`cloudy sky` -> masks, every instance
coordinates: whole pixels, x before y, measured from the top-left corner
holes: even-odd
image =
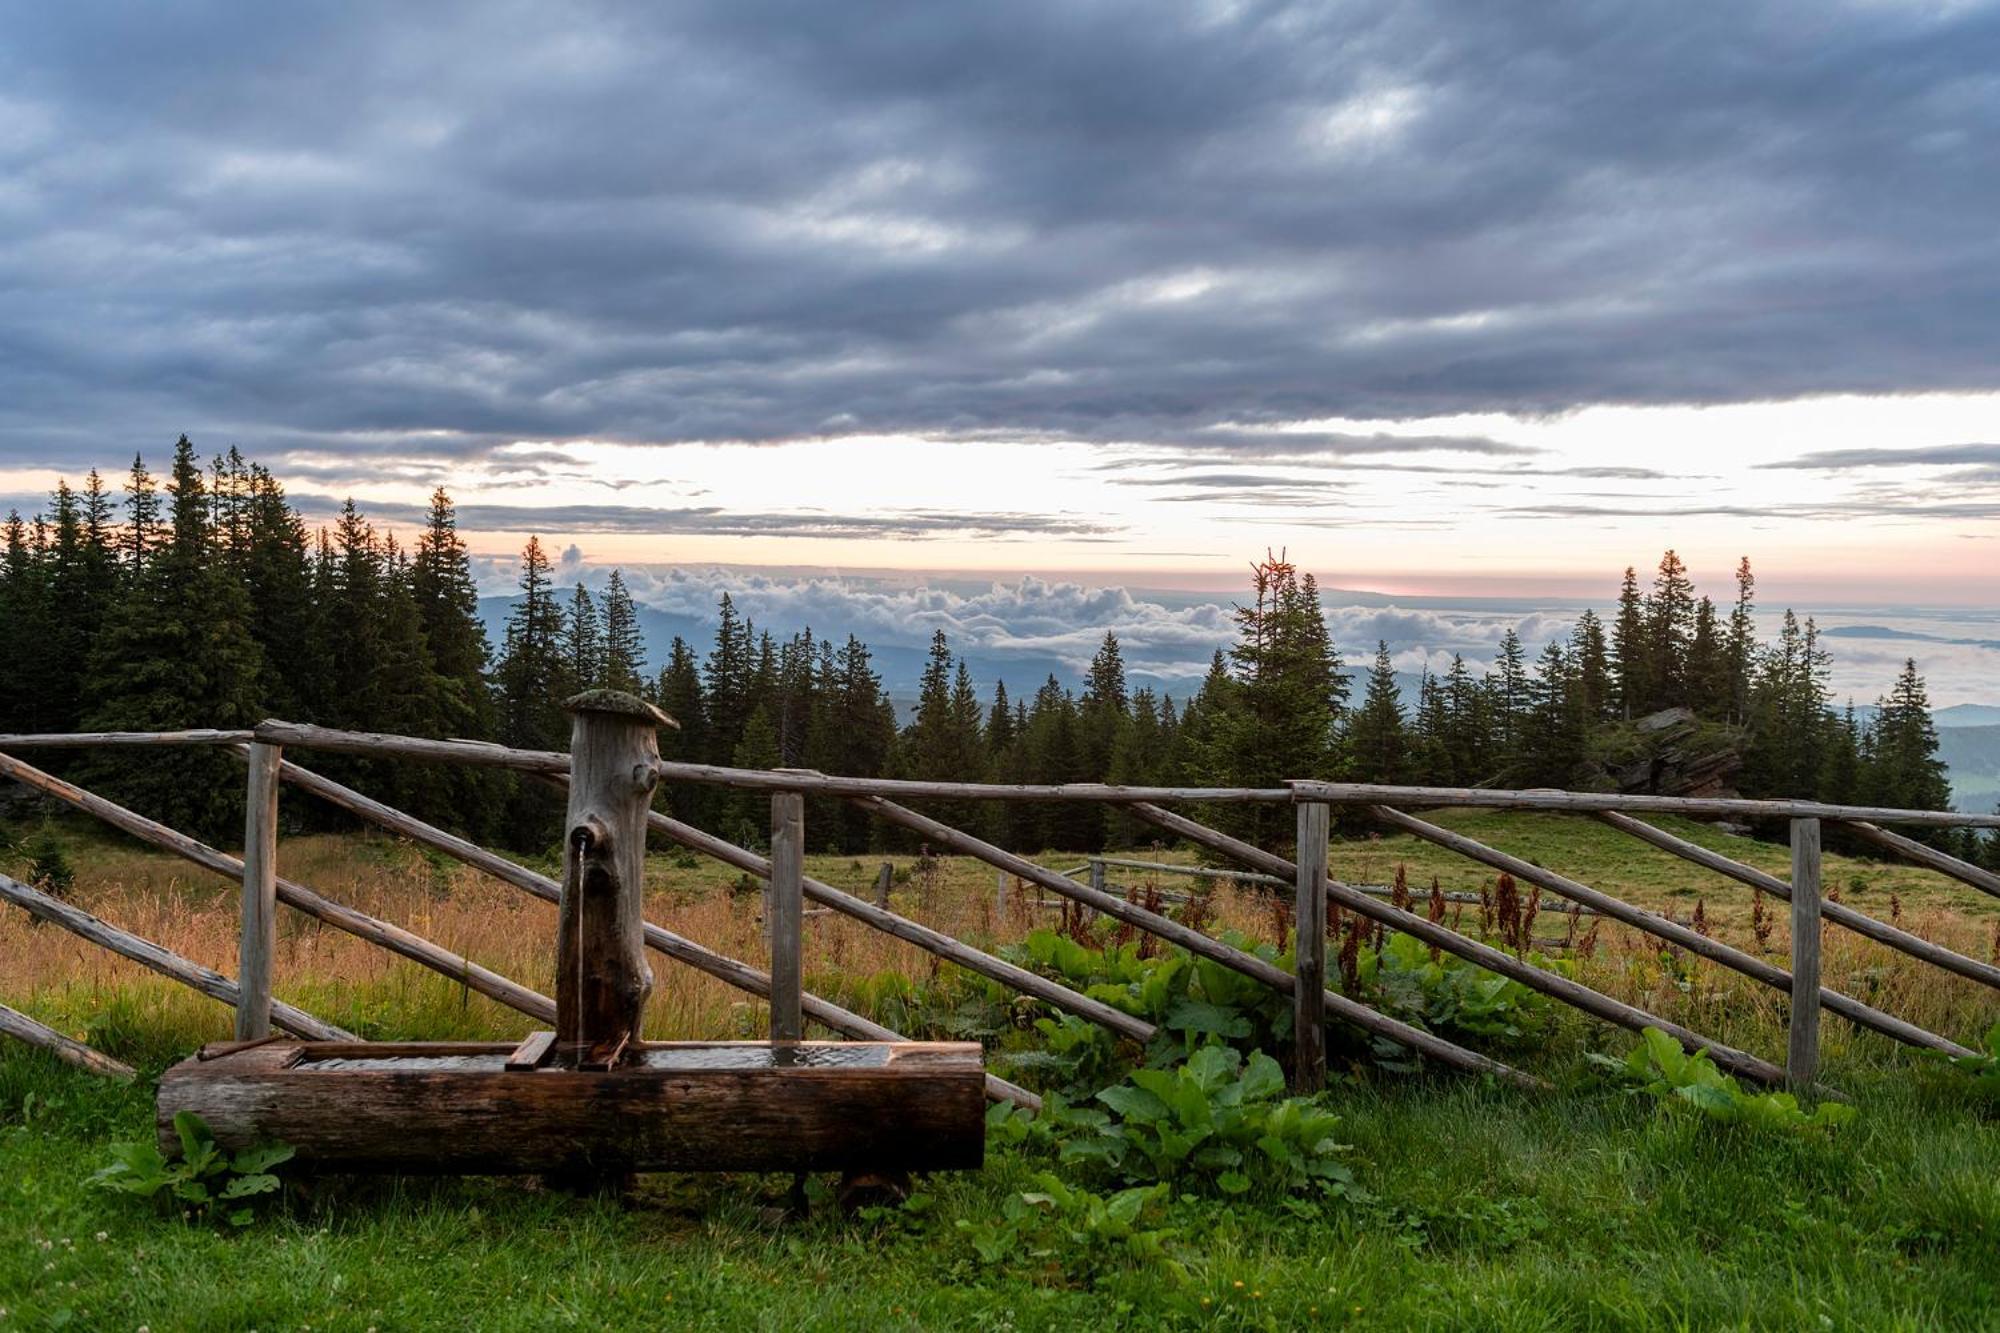
[[[1330,585],[1400,595],[1600,595],[1619,568],[1675,544],[1715,584],[1747,552],[1773,597],[1972,607],[2000,599],[2000,12],[1981,4],[1812,1],[1795,5],[773,4],[728,0],[710,5],[29,5],[0,17],[0,503],[28,506],[59,477],[164,451],[178,432],[267,461],[315,511],[353,493],[380,519],[406,521],[434,483],[453,488],[479,551],[500,557],[532,531],[595,562],[1024,573],[1187,590],[1234,589],[1249,555],[1282,545]]]

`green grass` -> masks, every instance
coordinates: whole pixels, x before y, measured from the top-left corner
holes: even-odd
[[[922,1215],[849,1219],[827,1204],[801,1220],[782,1216],[787,1179],[737,1176],[649,1178],[629,1202],[571,1198],[516,1180],[329,1181],[298,1191],[248,1232],[229,1234],[84,1187],[112,1140],[150,1134],[150,1089],[110,1085],[15,1048],[0,1064],[0,1329],[529,1329],[574,1327],[833,1328],[1318,1327],[1422,1328],[1978,1328],[2000,1326],[2000,1129],[1943,1068],[1853,1085],[1862,1119],[1832,1138],[1740,1133],[1615,1091],[1580,1087],[1537,1097],[1456,1080],[1339,1083],[1331,1093],[1366,1198],[1295,1212],[1271,1203],[1176,1202],[1163,1219],[1186,1275],[1115,1267],[1096,1281],[1058,1266],[1011,1272],[981,1265],[955,1222],[987,1219],[1047,1161],[996,1152],[985,1171],[925,1181],[934,1206]]]
[[[1030,1149],[994,1149],[986,1170],[924,1181],[928,1210],[850,1219],[829,1205],[788,1218],[786,1177],[652,1176],[624,1203],[547,1193],[527,1179],[307,1181],[250,1230],[229,1234],[84,1185],[114,1142],[151,1136],[151,1078],[198,1043],[228,1035],[228,1010],[167,981],[114,966],[52,929],[3,920],[0,997],[143,1069],[139,1085],[111,1085],[15,1045],[0,1048],[0,1328],[178,1329],[901,1328],[2000,1328],[2000,1119],[1959,1074],[1838,1021],[1825,1025],[1824,1074],[1860,1107],[1859,1121],[1831,1135],[1758,1134],[1588,1082],[1585,1049],[1624,1050],[1631,1038],[1564,1013],[1539,1050],[1498,1052],[1563,1084],[1538,1096],[1451,1077],[1346,1072],[1328,1092],[1363,1197],[1320,1205],[1183,1199],[1146,1224],[1167,1228],[1174,1267],[1087,1264],[1077,1255],[989,1266],[957,1224],[989,1222],[1054,1161]],[[288,873],[536,980],[550,914],[461,877],[442,880],[411,850],[382,840],[287,839]],[[288,921],[285,996],[369,1036],[516,1036],[528,1023],[441,978]],[[1685,915],[1696,900],[1746,948],[1749,893],[1583,819],[1460,811],[1438,821],[1627,898]],[[228,885],[78,829],[79,901],[227,967],[235,933]],[[1653,948],[1608,945],[1585,969],[1593,982],[1770,1057],[1784,1051],[1783,998],[1704,966],[1668,970]],[[1892,893],[1911,924],[1986,957],[1994,903],[1914,870],[1829,856],[1828,877],[1849,901],[1886,917]],[[1830,976],[1857,993],[1969,1041],[1995,1016],[1990,991],[1847,946],[1829,953]],[[709,943],[756,956],[750,900],[728,899],[732,871],[655,856],[655,908]],[[1478,889],[1487,872],[1398,836],[1336,843],[1335,874],[1381,883],[1403,862],[1421,897],[1435,871],[1448,889]],[[884,952],[877,936],[838,955],[823,923],[813,983],[882,1018],[870,978],[929,984],[925,959]],[[993,927],[973,906],[993,890],[990,871],[947,860],[940,868],[938,922],[960,934]],[[1668,820],[1674,831],[1783,874],[1786,850]],[[736,996],[701,993],[658,1021],[690,1037],[677,1023],[734,1021]],[[865,892],[877,858],[815,858],[815,873]],[[1259,903],[1234,908],[1249,927],[1269,929]],[[915,884],[902,884],[898,908],[925,911]]]

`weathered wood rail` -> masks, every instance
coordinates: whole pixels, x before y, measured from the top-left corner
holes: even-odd
[[[1953,974],[2000,990],[2000,969],[1823,897],[1820,830],[1833,822],[1881,850],[1997,897],[2000,877],[1895,831],[1895,827],[2000,829],[2000,816],[1789,801],[1684,798],[1556,791],[1403,787],[1301,780],[1276,789],[929,782],[676,763],[645,755],[616,759],[656,783],[696,782],[771,796],[773,853],[767,857],[650,810],[645,823],[655,833],[767,882],[768,970],[727,957],[632,914],[639,945],[769,1001],[774,1040],[799,1040],[808,1021],[859,1041],[904,1041],[898,1033],[804,991],[800,947],[805,902],[852,919],[1133,1042],[1150,1041],[1154,1025],[889,909],[890,867],[883,865],[871,902],[804,873],[804,796],[840,799],[939,848],[982,861],[996,872],[996,901],[1004,912],[1010,885],[1026,885],[1148,933],[1290,996],[1295,1007],[1294,1080],[1309,1089],[1325,1079],[1325,1024],[1338,1021],[1399,1043],[1442,1065],[1536,1087],[1540,1079],[1393,1018],[1325,985],[1327,911],[1337,907],[1513,980],[1607,1023],[1630,1029],[1657,1027],[1735,1073],[1765,1083],[1819,1087],[1819,1014],[1824,1010],[1907,1045],[1961,1055],[1967,1048],[1820,983],[1819,944],[1822,920]],[[239,1038],[257,1039],[277,1028],[313,1042],[349,1035],[272,997],[275,907],[280,903],[432,969],[542,1023],[554,1020],[554,1001],[396,926],[326,899],[276,873],[279,787],[290,785],[554,904],[566,899],[558,882],[305,769],[284,757],[288,748],[514,769],[567,789],[572,756],[471,741],[382,735],[271,720],[250,729],[0,736],[0,773],[243,885],[243,933],[237,981],[191,963],[30,887],[0,876],[0,898],[235,1007]],[[1352,806],[1378,822],[1557,895],[1568,912],[1611,920],[1787,994],[1792,1016],[1783,1066],[1730,1046],[1385,900],[1385,887],[1343,884],[1326,873],[1328,811]],[[1408,812],[1439,807],[1543,811],[1591,817],[1649,846],[1791,904],[1790,967],[1751,955],[1682,924]],[[6,751],[56,747],[135,747],[225,745],[247,757],[245,857],[234,858],[23,763]],[[1093,802],[1118,807],[1178,838],[1247,868],[1237,871],[1101,856],[1086,861],[1087,878],[1048,869],[898,802],[933,800]],[[1288,893],[1299,930],[1292,969],[1281,968],[1110,891],[1105,866],[1238,880]],[[1792,876],[1785,880],[1638,819],[1641,814],[1786,822],[1791,832]],[[1297,854],[1289,858],[1232,837],[1170,807],[1289,803],[1297,809]],[[105,1074],[130,1075],[120,1064],[14,1010],[0,1009],[0,1030]],[[986,1096],[1034,1107],[1034,1094],[986,1074]]]

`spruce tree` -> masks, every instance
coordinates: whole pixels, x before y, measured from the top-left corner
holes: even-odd
[[[1688,659],[1694,616],[1693,588],[1684,565],[1674,550],[1668,549],[1661,558],[1651,596],[1647,599],[1645,628],[1649,701],[1646,711],[1683,705],[1689,702]]]
[[[1615,695],[1608,648],[1602,622],[1593,610],[1585,609],[1580,616],[1572,633],[1569,657],[1574,666],[1582,710],[1591,724],[1609,717]]]
[[[1525,651],[1516,628],[1510,627],[1503,634],[1493,672],[1488,678],[1489,722],[1493,729],[1492,747],[1498,762],[1504,765],[1515,761],[1523,742],[1523,730],[1530,701],[1530,691]]]
[[[1354,715],[1348,734],[1349,771],[1356,781],[1397,785],[1409,781],[1408,742],[1400,696],[1391,657],[1385,640],[1378,640],[1378,649],[1368,678],[1363,701]]]
[[[1729,720],[1740,723],[1748,720],[1757,647],[1754,628],[1754,578],[1748,556],[1740,558],[1736,574],[1737,596],[1730,615],[1725,639],[1724,654],[1729,682]]]
[[[1926,686],[1912,659],[1907,659],[1888,697],[1880,701],[1872,728],[1868,764],[1862,780],[1867,803],[1898,808],[1938,810],[1950,809],[1951,792],[1946,767],[1938,757],[1939,740],[1930,709]]]
[[[613,569],[607,582],[604,610],[604,678],[609,687],[630,692],[638,692],[645,665],[645,654],[637,610],[619,570]]]
[[[1651,669],[1653,657],[1648,639],[1646,609],[1638,591],[1635,569],[1628,565],[1624,573],[1611,635],[1611,648],[1616,674],[1618,710],[1627,721],[1647,711],[1654,693]]]
[[[602,630],[595,604],[586,586],[580,580],[573,589],[564,621],[563,649],[565,666],[565,688],[571,692],[595,688],[603,684],[606,663]]]
[[[99,634],[91,657],[86,730],[173,730],[204,727],[246,727],[259,720],[261,653],[248,628],[249,600],[215,549],[202,469],[186,436],[177,441],[169,486],[170,517]],[[233,757],[203,746],[163,750],[141,765],[120,754],[101,764],[96,785],[106,794],[200,839],[237,844],[243,828],[244,776]]]

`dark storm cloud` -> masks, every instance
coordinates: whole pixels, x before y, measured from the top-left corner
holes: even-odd
[[[1995,388],[2000,307],[2000,13],[1921,5],[1534,6],[1065,3],[955,6],[717,2],[685,5],[14,6],[0,30],[0,462],[106,466],[187,429],[205,448],[237,443],[266,459],[451,464],[514,440],[765,440],[882,431],[1176,444],[1226,452],[1352,448],[1260,435],[1257,424],[1500,409],[1543,413],[1594,402],[1727,401],[1815,392]]]

